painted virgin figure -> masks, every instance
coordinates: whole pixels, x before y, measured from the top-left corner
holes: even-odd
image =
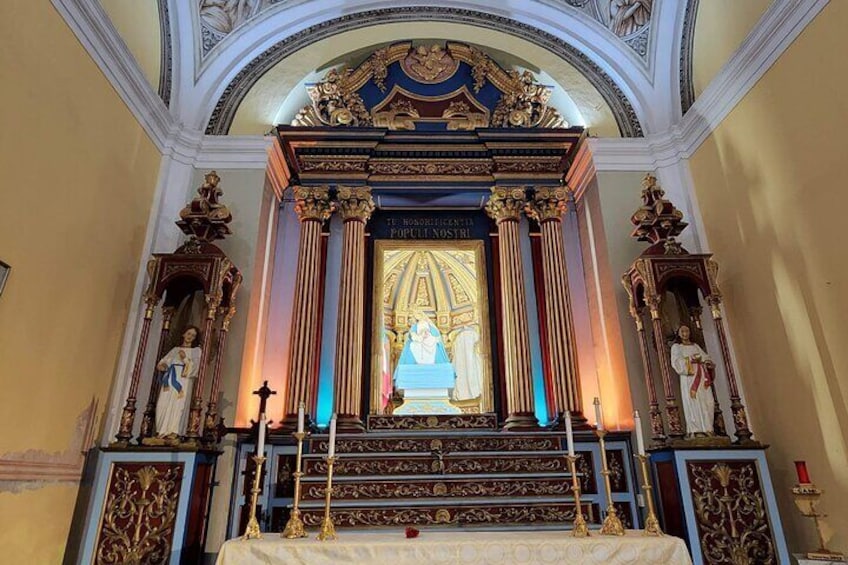
[[[713,395],[712,386],[714,364],[709,357],[699,345],[690,340],[691,331],[688,326],[682,325],[678,330],[679,343],[673,344],[671,348],[671,362],[673,369],[680,375],[682,406],[686,422],[686,428],[688,436],[701,435],[713,435],[714,431],[713,427],[715,402]]]
[[[198,346],[200,335],[197,326],[187,326],[181,337],[181,344],[171,349],[156,365],[157,370],[161,372],[160,381],[161,386],[155,413],[156,432],[159,437],[173,437],[181,435],[183,427],[182,422],[187,398],[190,393],[190,380],[195,378],[198,372],[202,350]]]
[[[415,311],[416,322],[410,328],[406,342],[403,347],[394,375],[395,384],[396,388],[405,390],[414,389],[452,389],[454,385],[454,370],[443,343],[441,334],[438,329],[422,311]]]

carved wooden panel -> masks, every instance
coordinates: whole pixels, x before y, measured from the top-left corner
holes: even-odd
[[[626,463],[624,457],[624,451],[620,450],[607,450],[607,458],[610,475],[611,490],[615,493],[624,493],[629,492],[626,471]]]
[[[583,494],[598,494],[597,485],[595,479],[593,453],[590,451],[578,451],[575,453],[578,457],[576,467],[578,473],[580,473],[580,487]]]
[[[184,470],[184,463],[139,463],[119,462],[112,465],[106,491],[106,500],[98,529],[94,563],[102,564],[147,563],[164,563],[168,561],[173,539],[175,522]]]
[[[705,562],[717,564],[755,563],[763,565],[777,564],[777,559],[774,540],[766,509],[765,496],[763,492],[756,460],[697,461],[691,460],[686,463],[699,540]]]
[[[367,426],[370,431],[417,430],[437,430],[480,429],[497,430],[497,416],[493,414],[472,414],[452,415],[448,414],[438,415],[411,415],[389,416],[372,414],[367,417]]]
[[[386,456],[379,458],[337,458],[333,471],[337,475],[372,475],[469,474],[492,473],[538,473],[549,472],[564,473],[568,472],[568,463],[562,455],[516,455],[512,457],[480,456],[459,455],[453,456],[419,455],[398,457]],[[305,473],[308,475],[328,473],[326,459],[304,459]]]
[[[510,436],[455,437],[445,436],[440,438],[420,437],[394,438],[367,437],[363,438],[338,438],[336,442],[336,453],[429,453],[439,450],[445,453],[483,451],[556,451],[561,449],[559,439],[554,436],[535,437],[531,436],[509,435]],[[313,453],[326,453],[328,446],[327,438],[312,439]]]

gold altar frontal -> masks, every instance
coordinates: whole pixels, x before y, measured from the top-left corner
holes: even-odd
[[[324,565],[373,565],[377,564],[408,565],[466,564],[473,565],[592,564],[687,565],[692,563],[684,541],[673,536],[647,537],[642,531],[628,531],[621,537],[594,535],[586,538],[576,538],[566,531],[519,531],[497,532],[464,531],[448,532],[422,531],[418,538],[406,539],[403,531],[384,530],[365,532],[345,532],[338,540],[321,542],[312,537],[301,540],[281,539],[278,534],[269,533],[261,540],[231,540],[222,545],[216,565],[243,565],[261,563]]]

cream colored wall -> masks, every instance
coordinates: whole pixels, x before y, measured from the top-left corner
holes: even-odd
[[[0,140],[0,212],[0,259],[12,265],[11,275],[0,299],[0,441],[0,462],[28,450],[57,455],[70,447],[75,435],[75,422],[94,396],[98,398],[102,415],[116,366],[159,166],[158,152],[58,14],[46,1],[6,0],[3,8],[16,17],[0,19],[0,68],[9,79],[3,81],[2,105],[6,108]],[[23,485],[11,481],[0,485],[0,545],[5,563],[58,563],[63,553],[77,491],[76,483]]]
[[[812,480],[826,491],[822,508],[835,532],[833,547],[848,552],[848,444],[848,330],[845,319],[848,308],[848,263],[844,247],[845,211],[848,207],[848,193],[845,189],[845,132],[848,127],[848,80],[844,72],[844,30],[848,23],[848,2],[830,2],[691,158],[691,168],[711,250],[723,267],[720,276],[740,369],[751,410],[754,433],[771,447],[767,453],[791,550],[814,549],[816,541],[811,521],[801,518],[788,493],[796,480],[792,460],[807,460]]]
[[[158,6],[158,0],[99,0],[101,5],[138,63],[148,81],[154,90],[158,89],[161,64],[161,54],[162,44]]]
[[[693,84],[696,97],[699,96],[738,48],[759,20],[770,4],[772,0],[700,0],[696,17],[693,51]]]

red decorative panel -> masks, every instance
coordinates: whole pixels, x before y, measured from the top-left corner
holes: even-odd
[[[654,462],[654,467],[657,479],[657,487],[656,492],[658,496],[663,529],[666,533],[686,539],[686,531],[684,525],[682,505],[680,500],[674,463],[670,461]]]
[[[184,469],[183,463],[121,463],[112,464],[106,492],[106,500],[98,529],[95,556],[95,564],[164,563],[168,561],[173,540],[176,515]]]
[[[756,461],[752,460],[696,461],[686,461],[686,467],[696,519],[699,541],[705,562],[712,564],[756,563],[760,565],[769,565],[778,563],[771,527],[768,520],[765,501]]]
[[[625,465],[624,454],[623,450],[607,450],[607,458],[610,475],[610,483],[612,492],[617,493],[625,493],[629,492]]]

